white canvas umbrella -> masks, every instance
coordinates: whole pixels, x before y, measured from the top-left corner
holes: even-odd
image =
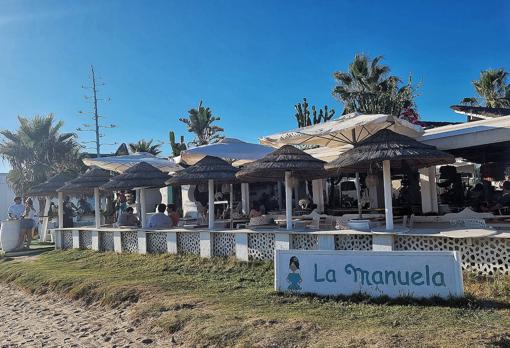
[[[149,153],[141,152],[129,155],[115,156],[95,158],[89,158],[83,159],[84,164],[88,166],[95,166],[103,169],[122,173],[128,169],[142,162],[147,163],[165,173],[173,173],[181,169],[183,169],[172,159],[166,159],[157,157]]]
[[[290,131],[267,136],[260,139],[261,143],[274,146],[280,146],[285,144],[294,145],[317,145],[325,147],[336,147],[344,145],[355,145],[383,129],[389,129],[396,133],[404,135],[413,138],[420,136],[424,132],[423,128],[404,119],[394,116],[382,114],[366,114],[352,113],[343,116],[336,120],[300,128]],[[362,214],[361,198],[359,178],[359,173],[356,171],[356,186],[359,218]]]

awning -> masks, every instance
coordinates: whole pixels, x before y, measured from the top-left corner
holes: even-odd
[[[141,152],[129,155],[94,158],[89,158],[83,159],[84,164],[88,166],[95,166],[103,169],[122,173],[126,170],[142,162],[147,163],[165,173],[173,173],[181,169],[183,169],[172,159],[166,159],[160,158],[148,153]]]
[[[369,137],[382,129],[389,129],[397,133],[415,138],[424,132],[421,126],[410,123],[406,120],[393,116],[381,114],[375,114],[367,115],[366,114],[353,114],[345,115],[338,119],[331,121],[276,134],[267,136],[260,139],[262,144],[278,147],[284,145],[318,145],[326,147],[333,147],[341,145],[357,143]]]

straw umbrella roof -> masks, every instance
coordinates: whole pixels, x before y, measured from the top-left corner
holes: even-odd
[[[68,181],[72,180],[76,175],[72,173],[61,173],[51,177],[45,182],[32,187],[26,195],[33,196],[52,196],[56,195],[58,189],[64,185]]]
[[[372,136],[357,144],[351,149],[343,153],[335,160],[329,163],[325,166],[328,171],[335,169],[343,172],[368,170],[369,169],[377,169],[381,162],[385,160],[390,160],[391,168],[401,168],[406,165],[411,168],[420,168],[444,164],[453,163],[455,160],[454,156],[445,152],[439,150],[435,147],[430,145],[424,144],[404,135],[396,133],[388,129],[384,129],[379,131]]]
[[[193,185],[207,182],[209,179],[219,183],[232,183],[236,181],[236,177],[235,175],[239,170],[224,160],[217,157],[210,156],[206,156],[194,164],[176,173],[173,177],[166,181],[166,185]]]
[[[280,148],[267,155],[261,159],[248,164],[240,171],[235,175],[242,181],[252,182],[269,181],[276,181],[285,179],[285,172],[291,172],[291,176],[298,179],[314,179],[323,178],[327,176],[324,166],[325,162],[315,158],[301,150],[291,145],[285,145]]]
[[[97,168],[91,168],[82,175],[68,182],[57,190],[59,192],[73,192],[86,193],[91,191],[95,188],[98,188],[102,185],[108,182],[112,176],[109,171],[103,169]]]
[[[124,173],[111,178],[107,183],[103,184],[100,188],[104,190],[126,190],[138,188],[159,188],[165,186],[165,182],[168,178],[168,175],[148,163],[141,162],[126,170]]]

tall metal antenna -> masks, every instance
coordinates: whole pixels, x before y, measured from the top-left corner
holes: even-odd
[[[92,99],[93,108],[93,112],[87,112],[79,111],[80,114],[88,115],[92,116],[94,123],[93,125],[89,124],[82,124],[82,127],[77,128],[77,131],[84,132],[95,132],[95,140],[88,142],[82,142],[85,143],[94,143],[96,146],[96,152],[97,158],[101,157],[101,143],[100,139],[105,136],[100,131],[101,128],[114,128],[117,126],[113,124],[107,125],[102,125],[99,119],[104,116],[100,115],[98,111],[98,101],[110,101],[110,98],[105,99],[103,98],[98,98],[98,90],[97,85],[102,86],[106,84],[102,83],[97,84],[97,81],[93,65],[91,65],[91,72],[90,79],[92,83],[92,86],[82,86],[83,89],[92,89],[92,96],[85,96],[86,100]],[[113,144],[102,144],[105,145],[115,145]]]

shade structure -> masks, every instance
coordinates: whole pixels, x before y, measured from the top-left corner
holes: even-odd
[[[112,178],[106,183],[99,187],[104,190],[124,190],[140,188],[159,188],[165,186],[165,182],[169,177],[168,175],[157,168],[145,162],[141,162],[128,169],[123,173]]]
[[[328,147],[334,147],[349,144],[353,145],[360,142],[374,134],[381,129],[389,129],[401,134],[413,137],[417,137],[424,132],[422,127],[409,122],[396,116],[381,114],[367,114],[351,113],[338,119],[310,126],[300,128],[289,131],[267,136],[260,139],[262,144],[274,146],[281,146],[282,144],[299,145],[318,145]]]
[[[209,229],[214,229],[214,183],[233,183],[237,180],[235,175],[238,170],[226,161],[217,157],[209,156],[205,156],[195,164],[178,172],[166,182],[169,185],[194,185],[208,182],[208,209],[209,213],[208,224]],[[233,193],[231,184],[231,217],[232,215],[232,197]]]
[[[316,179],[326,177],[326,172],[324,168],[324,162],[315,158],[301,150],[289,145],[285,145],[262,158],[262,159],[249,163],[240,171],[235,175],[242,181],[254,182],[267,181],[276,181],[285,180],[286,204],[286,221],[288,230],[292,230],[292,190],[290,186],[290,178],[305,179]]]
[[[69,181],[76,177],[76,174],[72,173],[61,173],[51,177],[45,182],[32,187],[26,195],[33,196],[53,196],[57,195],[57,190],[64,185]]]
[[[188,164],[192,165],[194,164],[206,156],[212,156],[224,159],[230,162],[234,161],[239,162],[253,161],[261,158],[273,151],[275,149],[268,146],[257,144],[249,143],[233,138],[226,138],[216,143],[205,145],[186,150],[181,153],[181,159]]]
[[[455,162],[455,157],[432,146],[421,143],[409,137],[394,132],[388,129],[384,129],[379,131],[374,135],[355,145],[353,149],[347,151],[339,156],[339,158],[327,164],[325,168],[341,170],[345,172],[354,171],[383,169],[383,176],[385,208],[386,230],[393,231],[392,193],[391,176],[391,166],[400,168],[406,165],[412,168],[421,168],[436,165],[446,164]]]
[[[138,164],[143,162],[151,165],[161,171],[167,173],[174,173],[182,168],[172,160],[174,159],[166,159],[160,158],[148,153],[141,152],[129,155],[94,158],[83,159],[84,164],[88,166],[95,166],[104,169],[121,173]]]
[[[327,175],[324,169],[324,162],[315,158],[301,150],[293,146],[285,145],[280,148],[267,155],[261,159],[247,164],[243,169],[238,172],[236,176],[242,181],[250,182],[275,181],[284,180],[286,172],[290,172],[292,177],[298,179],[317,179],[326,177]]]
[[[213,180],[217,183],[231,183],[236,182],[236,174],[239,170],[221,158],[210,156],[206,156],[193,165],[174,174],[171,178],[166,181],[166,185],[195,185],[205,183],[209,180]]]
[[[404,135],[396,133],[388,129],[384,129],[379,131],[374,135],[359,143],[349,150],[340,155],[337,159],[327,164],[325,168],[329,170],[340,170],[344,172],[350,172],[382,169],[381,162],[385,160],[390,160],[392,168],[400,168],[405,165],[415,169],[437,165],[452,163],[455,161],[454,156],[443,151],[438,150],[433,146],[424,144]]]
[[[98,188],[109,181],[112,177],[110,171],[98,168],[90,168],[82,175],[78,177],[67,182],[64,186],[60,187],[57,191],[59,192],[76,193],[87,193],[92,192],[94,188]]]

